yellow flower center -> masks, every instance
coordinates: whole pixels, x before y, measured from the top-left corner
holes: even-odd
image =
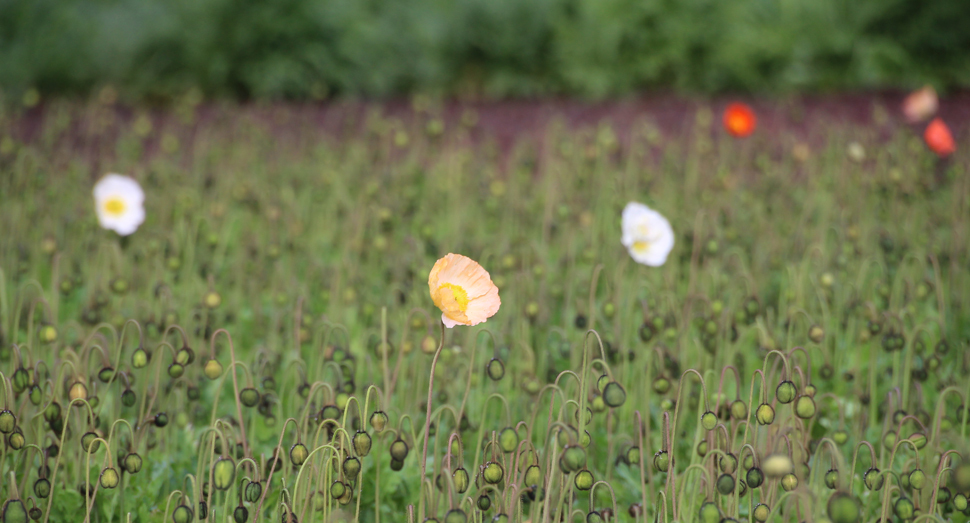
[[[438,291],[442,302],[446,307],[450,309],[453,302],[457,307],[459,312],[464,313],[467,309],[469,301],[467,293],[462,287],[449,283],[444,283],[439,286]]]
[[[635,241],[633,244],[633,250],[637,252],[642,252],[648,249],[649,245],[649,243],[645,241]]]
[[[103,206],[106,213],[113,216],[119,216],[123,214],[126,208],[125,202],[121,198],[113,197],[106,200]]]

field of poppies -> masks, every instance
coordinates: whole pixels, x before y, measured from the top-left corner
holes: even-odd
[[[928,88],[895,105],[873,104],[864,121],[814,123],[808,128],[775,118],[768,127],[757,110],[742,102],[700,102],[680,115],[676,132],[646,111],[621,128],[607,119],[582,126],[554,117],[540,132],[499,140],[481,123],[489,117],[472,107],[448,111],[431,99],[417,98],[404,113],[373,104],[351,116],[182,101],[167,111],[120,107],[108,96],[86,103],[58,101],[0,111],[0,434],[0,522],[493,522],[859,523],[970,520],[970,442],[968,438],[970,177],[965,132]]]

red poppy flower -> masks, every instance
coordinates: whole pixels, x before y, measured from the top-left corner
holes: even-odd
[[[924,133],[924,140],[929,148],[940,157],[945,157],[953,153],[956,149],[954,140],[949,127],[945,124],[941,118],[937,117],[929,123]]]
[[[732,136],[739,137],[746,137],[753,133],[756,127],[756,116],[750,107],[742,103],[736,102],[730,104],[726,109],[723,116],[723,123],[726,129]]]

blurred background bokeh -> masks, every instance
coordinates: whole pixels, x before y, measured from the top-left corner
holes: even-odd
[[[0,0],[0,88],[9,96],[86,95],[110,86],[126,101],[165,101],[194,90],[207,98],[312,100],[336,97],[385,97],[423,93],[467,99],[561,95],[600,98],[653,89],[694,94],[733,92],[777,93],[867,89],[908,89],[930,83],[943,92],[970,86],[970,4],[963,0]]]

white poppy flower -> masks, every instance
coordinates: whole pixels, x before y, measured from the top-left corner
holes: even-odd
[[[116,174],[106,174],[95,186],[93,192],[95,200],[97,217],[102,228],[112,230],[120,235],[125,236],[132,234],[145,219],[144,203],[144,192],[136,181],[129,177]]]
[[[631,201],[624,209],[622,215],[622,233],[621,242],[628,250],[631,256],[636,262],[650,266],[660,266],[664,264],[668,255],[674,246],[674,234],[669,221],[659,213],[643,204]]]

